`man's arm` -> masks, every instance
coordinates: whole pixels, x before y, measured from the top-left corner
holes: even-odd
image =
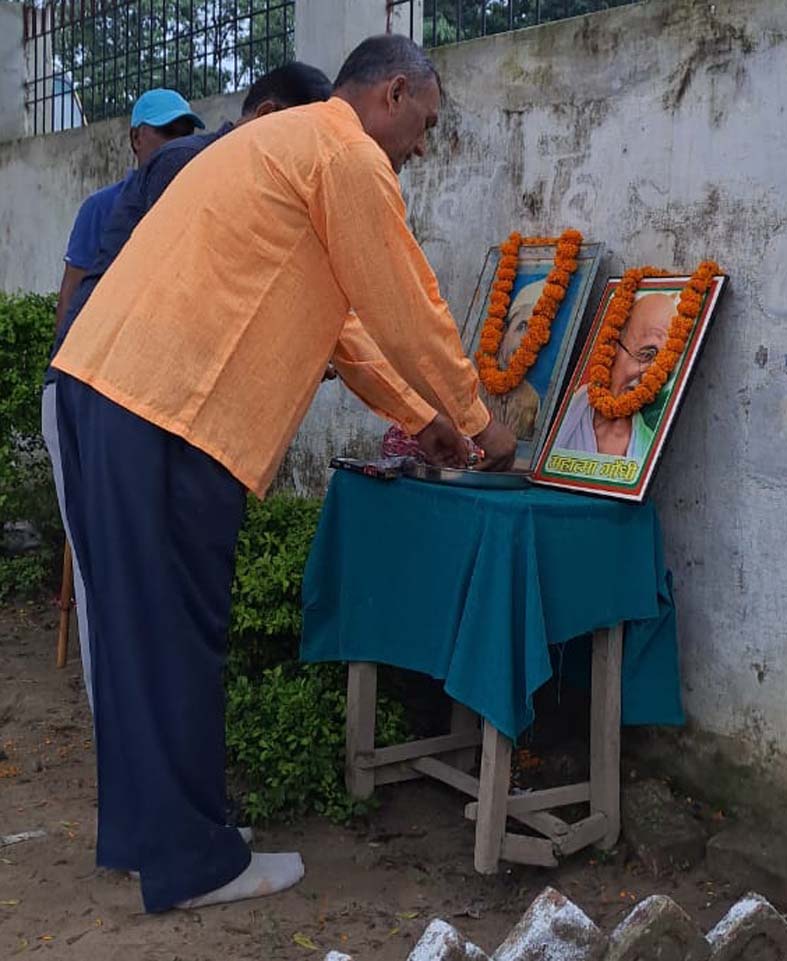
[[[68,263],[66,263],[61,281],[56,308],[56,320],[55,331],[59,330],[66,316],[70,300],[78,287],[82,279],[87,273],[86,269],[75,267]]]
[[[70,300],[85,275],[92,265],[98,235],[100,228],[100,209],[94,194],[83,201],[72,226],[64,259],[65,265],[60,287],[56,309],[56,331],[60,328],[66,316]]]
[[[436,417],[437,411],[417,394],[403,379],[389,363],[376,343],[364,328],[356,314],[352,312],[348,315],[332,360],[339,375],[348,388],[379,416],[398,424],[411,435],[417,434]]]
[[[448,467],[466,467],[468,457],[468,445],[446,416],[436,411],[412,390],[388,362],[375,342],[364,329],[355,313],[351,312],[348,316],[338,342],[333,361],[342,378],[354,393],[379,415],[400,424],[410,434],[417,438],[419,446],[431,464]]]
[[[478,377],[469,360],[464,356],[456,325],[438,289],[436,278],[406,223],[404,204],[395,174],[383,153],[371,141],[349,145],[325,170],[311,208],[312,220],[328,251],[337,280],[369,334],[399,376],[428,404],[447,415],[461,432],[475,437],[488,426],[491,417],[478,396]]]

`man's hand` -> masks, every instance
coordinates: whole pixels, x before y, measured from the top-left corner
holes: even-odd
[[[478,464],[476,469],[486,471],[507,471],[513,466],[515,458],[517,441],[515,436],[509,429],[493,418],[484,430],[474,437],[473,441],[484,451],[484,458]]]
[[[467,441],[456,429],[448,418],[439,412],[434,419],[421,431],[415,435],[417,441],[429,464],[440,467],[465,468],[467,464],[469,451]]]

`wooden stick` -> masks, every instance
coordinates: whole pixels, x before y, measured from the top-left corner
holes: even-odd
[[[361,758],[370,760],[374,752],[377,690],[377,664],[369,662],[350,662],[348,667],[345,779],[347,789],[351,796],[358,799],[367,799],[374,793],[375,779],[374,769],[361,768],[359,762]]]
[[[457,734],[472,731],[478,732],[478,745],[481,741],[480,720],[478,715],[470,709],[456,701],[452,701],[451,718],[450,728],[452,733]],[[475,746],[461,751],[457,751],[453,756],[446,758],[446,761],[465,773],[472,771],[477,761],[477,750]]]
[[[588,781],[575,784],[546,789],[515,795],[509,794],[506,803],[507,816],[517,818],[521,814],[551,809],[557,807],[588,801],[590,796],[590,785]],[[465,806],[465,817],[472,820],[476,819],[478,815],[478,802],[472,802]]]
[[[571,826],[567,835],[555,839],[557,849],[561,855],[565,856],[574,853],[591,844],[603,839],[607,832],[606,815],[597,812]]]
[[[609,629],[595,631],[594,635],[591,686],[590,814],[600,813],[605,816],[606,831],[597,846],[608,850],[616,843],[620,828],[620,772],[621,676],[623,625],[619,624]]]
[[[483,726],[483,739],[475,841],[475,869],[482,874],[493,874],[497,872],[505,832],[506,808],[510,778],[510,763],[512,742],[495,728],[489,721],[485,720]]]
[[[411,762],[412,768],[421,773],[447,784],[472,797],[477,798],[479,794],[479,780],[449,764],[432,757],[422,757]]]
[[[71,605],[73,592],[73,560],[70,546],[66,538],[63,555],[63,568],[59,604],[60,612],[56,659],[57,668],[64,668],[67,662],[69,637]]]
[[[553,849],[553,842],[543,839],[509,833],[505,833],[502,842],[502,857],[506,860],[529,865],[549,867],[555,867],[559,865]]]
[[[470,746],[481,744],[481,731],[477,728],[455,734],[451,734],[416,740],[374,750],[370,755],[357,758],[356,764],[361,768],[374,768],[409,760],[449,752],[455,749],[466,749]]]

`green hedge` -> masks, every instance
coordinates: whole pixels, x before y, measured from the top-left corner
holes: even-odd
[[[341,821],[368,808],[368,803],[352,802],[343,784],[346,668],[335,664],[301,665],[297,661],[301,619],[300,594],[304,568],[320,512],[321,501],[277,493],[262,502],[250,496],[246,521],[240,535],[233,595],[231,643],[227,683],[227,748],[244,788],[243,806],[247,817],[253,821],[291,817],[315,812]],[[379,745],[394,743],[406,736],[402,707],[381,696],[378,706],[377,731]]]
[[[54,582],[63,541],[49,461],[40,432],[40,398],[43,375],[53,340],[56,296],[52,295],[7,295],[0,292],[0,535],[0,601],[11,595],[33,595]],[[19,525],[30,525],[37,536],[38,547],[21,553],[17,550],[14,535]]]

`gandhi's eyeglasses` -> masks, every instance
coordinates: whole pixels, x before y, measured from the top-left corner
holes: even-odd
[[[630,357],[641,366],[652,364],[658,353],[658,348],[654,346],[647,346],[633,352],[626,347],[622,340],[619,340],[618,343],[621,349]]]

